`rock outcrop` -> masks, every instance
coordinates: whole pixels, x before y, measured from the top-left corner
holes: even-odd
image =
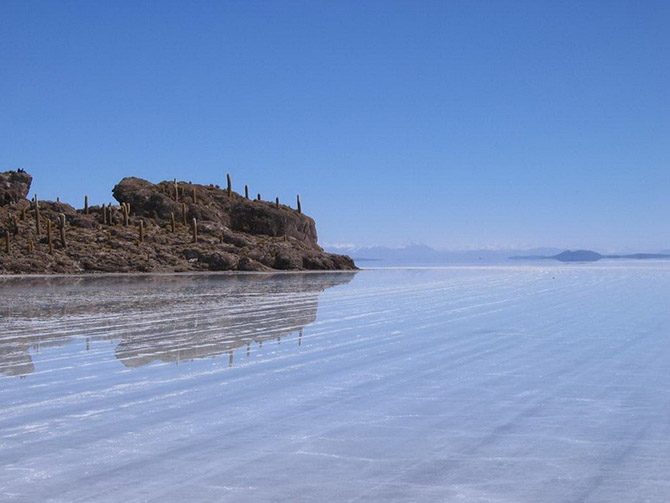
[[[251,200],[213,185],[201,185],[184,182],[163,182],[156,184],[137,178],[124,178],[111,191],[120,205],[92,206],[87,209],[78,209],[60,202],[40,201],[37,213],[34,202],[26,200],[32,178],[27,173],[7,172],[0,174],[0,273],[24,273],[143,272],[312,270],[352,270],[357,268],[349,257],[325,252],[318,244],[315,223],[313,219],[288,206],[267,201]],[[61,234],[59,219],[64,219],[65,227]],[[126,207],[131,209],[128,218],[124,215]],[[49,221],[51,226],[51,239],[48,230]]]
[[[32,181],[32,176],[23,171],[10,171],[8,172],[0,173],[0,206],[3,206],[18,202],[26,198],[29,192]]]

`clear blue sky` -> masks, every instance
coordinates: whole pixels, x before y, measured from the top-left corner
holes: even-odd
[[[268,199],[292,200],[301,192],[304,210],[316,218],[321,242],[396,245],[414,241],[445,248],[505,247],[545,245],[601,249],[670,250],[670,2],[608,1],[396,1],[34,2],[0,1],[0,170],[23,168],[35,175],[34,190],[44,199],[59,197],[80,204],[85,192],[95,201],[111,201],[111,187],[123,176],[136,175],[155,181],[174,178],[222,184],[229,171],[238,189],[245,183]]]

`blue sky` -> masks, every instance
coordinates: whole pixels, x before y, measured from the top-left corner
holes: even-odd
[[[0,170],[23,168],[35,175],[34,189],[44,200],[57,197],[80,204],[85,192],[94,201],[111,201],[111,187],[123,176],[136,175],[155,181],[174,178],[223,184],[228,171],[239,190],[245,183],[268,199],[291,200],[300,191],[305,211],[316,218],[321,242],[394,245],[417,241],[441,248],[552,246],[623,250],[670,250],[670,2],[469,1],[69,2],[28,2],[0,1]]]

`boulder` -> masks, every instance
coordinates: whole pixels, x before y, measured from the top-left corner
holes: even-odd
[[[0,206],[16,203],[27,198],[32,181],[32,176],[23,171],[7,171],[9,172],[0,173]]]

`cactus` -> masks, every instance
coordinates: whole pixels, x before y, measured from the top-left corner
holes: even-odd
[[[299,193],[297,196],[297,209],[298,213],[302,213],[300,197]]]
[[[140,220],[138,226],[139,224],[139,242],[142,243],[144,242],[144,224],[143,220]]]
[[[280,198],[276,197],[275,202],[275,207],[278,208],[279,208],[279,199]]]
[[[107,209],[105,205],[103,203],[101,207],[102,215],[102,221],[103,225],[106,225],[107,223]]]
[[[34,196],[35,215],[36,235],[39,236],[41,235],[40,217],[39,206],[39,201],[37,197],[37,195]]]
[[[259,192],[257,195],[257,201],[261,201],[261,195]]]
[[[47,238],[49,254],[53,254],[52,230],[52,223],[51,219],[47,219]]]
[[[61,244],[63,248],[66,248],[67,246],[65,235],[65,229],[66,219],[65,214],[61,213],[58,218],[59,218],[59,227]]]
[[[121,207],[123,216],[123,225],[127,227],[129,224],[129,207],[126,203],[122,203]]]
[[[175,178],[173,182],[174,184],[174,192],[175,202],[179,203],[179,189],[178,184],[176,178]]]
[[[197,204],[196,192],[196,188],[195,185],[192,189],[192,195],[193,203],[196,204]]]
[[[182,219],[184,226],[187,226],[187,216],[186,207],[185,203],[182,203],[181,207]]]
[[[227,179],[227,193],[228,197],[231,197],[232,195],[232,180],[230,174],[228,174],[226,175]]]
[[[198,241],[198,235],[197,222],[196,218],[193,218],[192,221],[192,235],[193,243],[197,243]]]
[[[171,212],[171,232],[174,233],[175,233],[176,229],[176,225],[174,212]]]
[[[24,206],[21,210],[20,217],[21,221],[25,221],[26,215],[26,209]]]
[[[244,186],[245,194],[245,198],[248,199],[249,199],[249,194],[248,185],[246,185]]]
[[[34,248],[34,244],[32,239],[33,238],[29,239],[27,243],[26,248],[27,253],[31,254],[32,253]]]
[[[89,214],[89,204],[88,197],[86,194],[84,197],[84,212],[85,214]]]
[[[5,251],[8,255],[10,252],[10,238],[9,233],[7,230],[5,233]]]

